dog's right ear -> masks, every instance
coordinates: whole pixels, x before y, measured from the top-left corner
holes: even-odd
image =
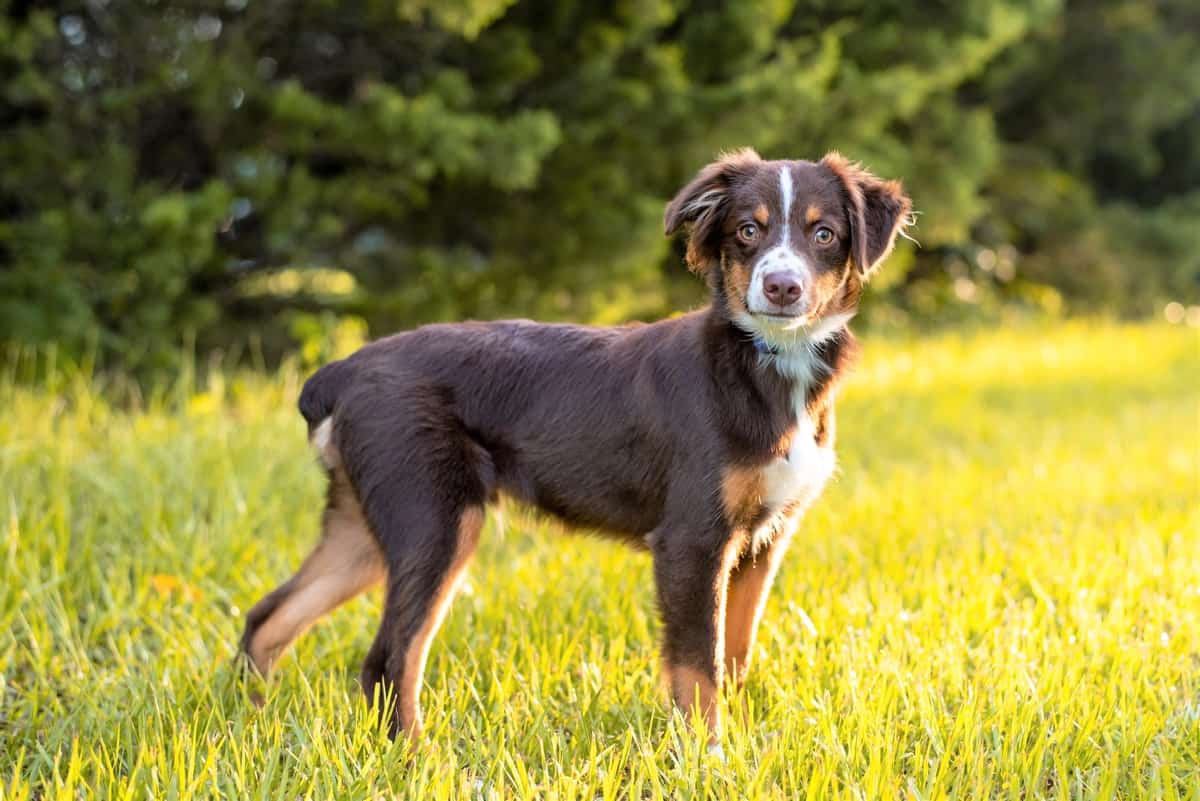
[[[761,162],[760,156],[750,147],[721,156],[717,161],[705,166],[692,181],[683,188],[667,206],[664,219],[666,235],[670,236],[684,226],[690,228],[687,256],[688,267],[694,272],[702,274],[719,259],[721,232],[732,186]]]

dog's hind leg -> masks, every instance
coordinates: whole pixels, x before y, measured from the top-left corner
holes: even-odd
[[[438,388],[406,376],[371,376],[342,399],[339,414],[339,447],[372,532],[376,535],[387,570],[386,595],[381,625],[362,667],[361,680],[368,702],[394,701],[388,728],[392,737],[404,733],[414,740],[421,734],[421,717],[418,696],[430,643],[447,611],[477,544],[494,484],[492,458],[461,424],[452,398]]]
[[[385,563],[377,542],[368,527],[359,502],[343,470],[337,466],[331,470],[328,498],[323,517],[321,538],[295,575],[260,601],[248,612],[241,648],[254,668],[266,677],[285,649],[318,618],[381,581],[385,574]]]
[[[443,509],[412,519],[404,531],[404,543],[388,549],[389,573],[383,619],[375,640],[363,664],[361,682],[369,701],[382,705],[388,692],[395,703],[389,721],[389,733],[393,738],[403,732],[412,740],[419,738],[423,727],[419,695],[426,660],[432,640],[441,624],[464,577],[466,568],[475,550],[484,519],[483,505],[469,505],[458,511]]]

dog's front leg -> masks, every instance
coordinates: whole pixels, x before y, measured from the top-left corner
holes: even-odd
[[[725,677],[734,689],[740,688],[748,676],[756,634],[766,602],[767,595],[800,517],[798,511],[773,523],[774,534],[767,533],[765,545],[748,548],[732,569],[729,578],[726,601],[724,644]]]
[[[658,600],[663,623],[663,664],[672,697],[680,709],[689,716],[697,710],[702,714],[708,729],[710,745],[716,745],[720,730],[719,693],[724,669],[724,626],[725,604],[729,574],[740,552],[740,541],[727,529],[706,529],[672,528],[658,531],[651,539]]]

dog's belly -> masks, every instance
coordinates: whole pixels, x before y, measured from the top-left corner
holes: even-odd
[[[636,482],[625,480],[634,471],[620,472],[592,463],[553,466],[529,465],[514,461],[497,473],[499,489],[507,496],[532,505],[572,526],[594,529],[598,532],[636,539],[656,526],[662,517],[663,499],[659,483],[654,481]],[[600,479],[599,475],[609,475],[608,481]]]

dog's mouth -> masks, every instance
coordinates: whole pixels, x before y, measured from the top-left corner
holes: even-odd
[[[813,317],[805,309],[795,311],[780,311],[752,312],[752,315],[762,323],[770,327],[788,329],[788,330],[808,325],[813,321]]]

